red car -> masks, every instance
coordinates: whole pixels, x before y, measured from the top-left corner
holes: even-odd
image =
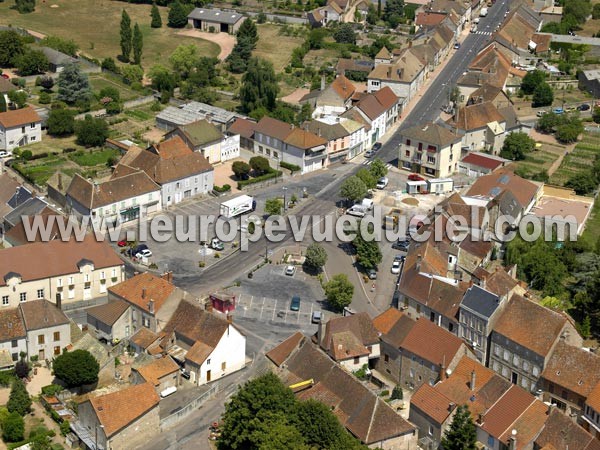
[[[125,247],[129,245],[129,243],[125,240],[120,240],[117,245],[119,246],[117,247]]]
[[[424,181],[424,178],[417,174],[413,173],[408,176],[408,180],[411,181]]]

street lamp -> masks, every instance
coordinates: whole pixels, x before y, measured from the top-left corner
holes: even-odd
[[[288,188],[284,186],[282,189],[283,189],[283,203],[284,201],[283,209],[284,213],[285,213],[287,209],[286,196],[286,192]]]
[[[98,428],[100,428],[104,429],[104,425],[96,425],[95,430],[95,450],[98,450]]]

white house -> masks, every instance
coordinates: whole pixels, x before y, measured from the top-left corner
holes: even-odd
[[[110,180],[100,183],[95,183],[75,174],[66,192],[66,207],[68,211],[80,217],[87,216],[112,222],[119,220],[125,222],[138,219],[140,215],[140,208],[144,207],[147,214],[152,214],[158,212],[162,209],[161,198],[161,188],[143,171],[121,165],[120,170],[114,172]]]
[[[5,150],[9,151],[29,144],[41,141],[41,118],[34,109],[29,106],[21,109],[7,111],[0,114],[0,150]]]
[[[21,303],[19,306],[25,326],[27,337],[28,357],[37,356],[40,361],[53,358],[61,354],[64,348],[71,344],[70,325],[69,320],[63,311],[47,300],[42,299]]]
[[[395,95],[410,101],[415,96],[425,80],[426,72],[426,66],[420,59],[407,49],[395,62],[388,64],[381,64],[377,65],[368,76],[368,84],[367,88],[369,93],[377,91],[385,87],[391,88]]]
[[[401,110],[399,100],[390,87],[385,87],[377,91],[363,96],[356,106],[344,113],[341,117],[352,119],[367,125],[367,133],[366,146],[371,145],[387,132],[387,130],[398,120]]]
[[[19,307],[10,309],[0,310],[0,369],[2,370],[10,368],[14,366],[15,362],[19,360],[21,351],[27,353],[27,335]]]

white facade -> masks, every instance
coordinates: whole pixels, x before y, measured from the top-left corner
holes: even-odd
[[[361,128],[351,133],[349,137],[349,150],[348,159],[351,159],[358,155],[364,151],[368,145],[369,135],[364,127]]]
[[[419,74],[410,82],[405,82],[385,80],[369,78],[368,80],[367,91],[369,93],[375,92],[385,87],[389,87],[398,98],[405,98],[407,102],[416,96],[425,79],[425,68],[419,72]]]
[[[93,209],[91,212],[92,217],[103,218],[109,221],[116,221],[118,216],[124,222],[137,219],[139,216],[139,211],[141,207],[145,208],[146,214],[152,214],[162,210],[161,199],[161,189],[137,196],[132,197],[121,201]]]
[[[41,122],[36,122],[9,128],[5,128],[0,124],[0,150],[5,150],[10,151],[16,148],[22,147],[30,144],[39,142],[42,140],[41,129]]]
[[[162,204],[166,206],[172,205],[194,196],[212,191],[214,183],[214,171],[210,169],[210,171],[166,183],[161,186],[161,195]],[[238,155],[239,153],[239,140],[238,142]]]
[[[246,337],[239,332],[235,327],[230,324],[217,345],[200,367],[189,361],[186,361],[186,369],[190,374],[190,381],[198,385],[202,385],[219,379],[224,376],[242,369],[245,365],[246,353]]]
[[[221,143],[220,154],[220,161],[222,162],[236,158],[240,156],[240,135],[227,136]]]
[[[28,357],[37,356],[40,361],[53,358],[61,354],[63,349],[71,343],[70,330],[70,324],[61,324],[63,325],[54,326],[37,330],[27,330],[28,352]]]
[[[27,353],[27,341],[25,337],[21,337],[12,340],[8,340],[0,343],[0,351],[4,351],[8,352],[11,356],[13,362],[17,362],[20,357],[20,353],[23,352]]]

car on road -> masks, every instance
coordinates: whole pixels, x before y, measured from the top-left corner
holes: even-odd
[[[577,107],[577,110],[582,111],[587,111],[591,109],[591,106],[588,104],[582,104]]]
[[[552,112],[555,114],[563,114],[564,112],[563,108],[561,107],[556,107],[552,109]]]
[[[567,112],[567,113],[576,111],[576,108],[574,107],[567,107],[563,110],[566,112]]]
[[[376,188],[379,189],[383,189],[388,185],[389,181],[387,177],[382,177],[377,181]]]
[[[354,205],[346,211],[346,214],[357,217],[364,217],[366,214],[366,208],[361,205]]]
[[[4,151],[0,151],[0,158],[4,158],[7,157],[12,156],[12,153],[10,152]]]
[[[392,244],[392,248],[398,250],[404,251],[408,251],[411,242],[405,239],[398,239],[397,241]]]
[[[473,23],[478,24],[479,24],[480,20],[479,17],[476,17],[473,21]]]
[[[139,252],[135,254],[136,258],[140,258],[144,257],[145,258],[149,258],[152,256],[152,252],[148,249],[144,249]]]
[[[374,153],[375,152],[379,151],[382,147],[382,143],[380,142],[375,142],[371,149]]]
[[[141,244],[136,247],[132,249],[127,249],[126,254],[130,256],[136,256],[137,258],[137,255],[142,253],[143,251],[148,250],[149,252],[148,246],[145,244]]]
[[[395,256],[394,261],[404,262],[405,258],[406,259],[405,255],[401,255],[399,254]]]
[[[370,158],[374,156],[376,152],[375,152],[372,150],[367,150],[364,155],[365,158]]]
[[[473,25],[471,28],[471,33],[476,33],[478,29],[477,26],[478,25]]]
[[[459,49],[461,45],[459,42],[456,42],[454,45],[454,49]]]
[[[189,380],[190,378],[190,373],[188,372],[183,368],[182,367],[180,372],[182,377]]]
[[[541,117],[548,112],[544,110],[539,110],[541,111],[537,111],[536,115],[538,116],[536,117]]]
[[[368,278],[372,280],[376,280],[377,278],[377,271],[374,269],[369,269],[367,272]]]
[[[411,181],[424,181],[424,178],[419,175],[420,174],[413,173],[408,175],[408,180]]]
[[[292,265],[287,265],[285,269],[285,275],[289,276],[293,276],[294,275],[296,271],[296,267]]]
[[[317,324],[321,322],[322,318],[322,312],[320,311],[313,311],[312,315],[311,320],[312,323]]]
[[[301,303],[300,297],[296,296],[295,296],[291,298],[290,310],[293,311],[299,311],[300,309],[300,301]]]
[[[217,238],[213,238],[211,241],[210,247],[215,250],[220,251],[224,250],[224,246],[222,242],[218,239]]]
[[[392,264],[391,271],[392,274],[398,274],[400,273],[401,263],[402,262],[398,261],[394,260]]]

